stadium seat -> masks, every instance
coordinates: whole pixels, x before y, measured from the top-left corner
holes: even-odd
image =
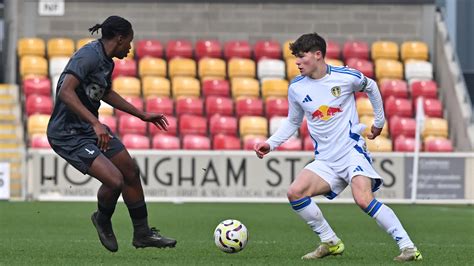
[[[232,41],[227,41],[224,45],[224,56],[226,60],[229,60],[233,58],[245,58],[250,59],[251,57],[251,53],[252,49],[250,45],[247,41],[243,40],[234,40]]]
[[[167,73],[167,66],[165,60],[161,58],[146,57],[139,59],[139,72],[138,72],[140,77],[143,78],[147,76],[153,76],[166,77]]]
[[[373,116],[372,116],[365,115],[360,117],[360,123],[361,123],[367,126],[365,130],[362,132],[362,136],[365,137],[371,132],[371,128],[375,120]],[[389,123],[385,122],[384,126],[380,135],[384,137],[388,137],[388,124]]]
[[[286,117],[288,114],[288,108],[289,110],[288,104],[288,100],[285,98],[269,98],[265,100],[265,113],[267,118],[270,119],[275,116],[282,116]]]
[[[122,96],[140,96],[141,92],[141,87],[140,80],[135,77],[131,77],[121,76],[112,80],[112,89],[116,92]]]
[[[188,96],[196,97],[200,97],[200,85],[199,81],[195,78],[191,77],[187,77],[179,76],[178,77],[174,77],[172,80],[172,90],[173,98],[177,99],[180,97],[190,97]]]
[[[164,49],[162,44],[159,40],[149,39],[141,39],[143,40],[138,40],[136,44],[136,54],[138,59],[141,59],[145,57],[162,58],[163,58],[163,53]]]
[[[49,148],[50,150],[51,146],[50,145],[46,134],[33,134],[29,139],[30,144],[28,145],[32,148]]]
[[[17,49],[17,53],[18,57],[22,57],[26,55],[45,57],[46,45],[43,39],[37,38],[22,38],[18,40]]]
[[[385,59],[379,59],[375,61],[375,66],[376,80],[380,80],[384,78],[395,79],[403,79],[403,66],[401,62],[395,60]]]
[[[208,117],[210,117],[216,114],[218,114],[226,116],[233,116],[234,114],[234,106],[233,101],[232,99],[228,97],[216,96],[209,96],[205,98],[205,103],[206,113]]]
[[[241,148],[241,142],[239,137],[220,134],[219,134],[213,137],[213,141],[212,145],[214,150],[240,150]]]
[[[123,136],[123,135],[128,134],[137,134],[145,136],[147,133],[147,129],[148,123],[143,121],[139,118],[129,114],[122,114],[118,119],[118,133]]]
[[[168,126],[167,131],[162,130],[155,125],[153,124],[149,124],[149,130],[150,136],[163,135],[168,135],[175,136],[177,135],[178,123],[177,118],[171,115],[166,115],[166,118],[168,122]]]
[[[401,152],[413,152],[415,149],[415,138],[407,137],[406,137],[402,135],[402,136],[397,137],[394,141],[394,151]]]
[[[329,59],[340,59],[341,50],[340,46],[337,42],[333,41],[327,41],[326,44],[326,58]]]
[[[202,80],[202,93],[204,97],[211,96],[211,95],[227,97],[231,96],[230,91],[230,85],[228,80],[214,79],[205,79],[207,80]]]
[[[257,62],[262,59],[281,59],[282,55],[282,52],[281,47],[279,42],[271,40],[257,40],[254,46],[254,51],[255,59]]]
[[[284,79],[286,75],[285,72],[285,62],[281,60],[277,59],[261,59],[257,64],[257,75],[258,79],[262,81],[266,79]]]
[[[366,92],[356,92],[354,93],[355,97],[356,100],[360,98],[368,98],[368,96]]]
[[[236,114],[238,118],[242,117],[243,116],[262,116],[263,114],[263,103],[261,99],[261,98],[246,97],[242,97],[238,99],[237,99],[235,104]]]
[[[55,99],[56,97],[58,83],[60,78],[60,74],[59,74],[57,75],[56,75],[52,77],[51,76],[52,86],[52,98]]]
[[[344,64],[342,60],[336,59],[327,59],[325,60],[328,65],[335,66],[344,66]]]
[[[220,42],[217,40],[197,40],[195,46],[195,56],[197,61],[198,61],[203,58],[207,57],[212,58],[222,58],[222,48]]]
[[[269,134],[272,135],[280,128],[282,123],[287,119],[287,116],[275,116],[269,119]],[[292,137],[298,137],[298,131],[296,131],[293,135]]]
[[[146,112],[155,113],[159,113],[167,115],[173,115],[174,111],[174,101],[168,97],[164,96],[151,96],[146,99]]]
[[[76,41],[76,50],[78,50],[84,46],[85,45],[97,39],[91,38],[83,38]]]
[[[314,151],[314,144],[312,139],[309,135],[305,137],[304,136],[303,143],[303,150],[306,151]]]
[[[226,70],[226,63],[224,60],[217,58],[207,58],[207,57],[199,60],[198,66],[198,70],[199,76],[201,80],[210,79],[225,79],[227,71]]]
[[[384,106],[385,112],[387,117],[390,117],[396,115],[403,117],[413,117],[414,112],[413,111],[413,106],[411,102],[411,100],[402,98],[388,97],[385,101]]]
[[[405,63],[405,78],[410,81],[411,80],[432,80],[433,78],[433,67],[431,63],[426,61],[412,60],[407,60]]]
[[[244,116],[239,119],[239,131],[241,138],[242,138],[248,135],[255,135],[262,136],[266,137],[268,134],[268,122],[266,118],[265,117],[257,116]]]
[[[153,149],[166,150],[177,150],[181,148],[180,141],[180,139],[176,136],[161,134],[162,135],[157,135],[153,136],[152,141],[152,147]]]
[[[56,57],[49,59],[49,74],[50,76],[59,75],[64,71],[64,69],[69,61],[70,58],[68,57]]]
[[[142,78],[143,88],[143,95],[145,99],[149,97],[158,96],[164,96],[168,97],[171,96],[171,86],[170,82],[167,78],[161,77],[149,76],[147,76]]]
[[[437,136],[447,138],[448,136],[448,123],[446,119],[440,118],[425,118],[423,131],[422,135],[424,139],[428,137],[429,136]]]
[[[117,59],[114,60],[115,64],[115,66],[112,73],[112,79],[114,79],[120,76],[136,77],[137,75],[137,69],[136,60],[126,58],[121,60]]]
[[[228,65],[228,76],[230,79],[238,77],[242,77],[255,78],[256,67],[254,61],[250,59],[238,58],[233,58],[229,60]]]
[[[351,68],[356,69],[363,73],[366,77],[373,78],[374,78],[374,67],[372,62],[364,59],[354,58],[348,58],[350,59],[346,60],[346,65]]]
[[[344,43],[343,52],[343,56],[344,60],[348,60],[350,58],[356,58],[368,60],[369,58],[369,47],[367,42],[362,41],[350,40],[352,41],[347,41]]]
[[[289,58],[295,58],[295,57],[292,53],[290,49],[290,43],[294,42],[292,41],[288,41],[284,42],[284,43],[282,47],[283,57],[284,61],[285,60]]]
[[[52,38],[47,41],[47,50],[48,58],[56,57],[58,56],[67,57],[71,57],[75,51],[74,42],[72,39],[66,38]]]
[[[307,122],[306,118],[304,117],[299,129],[299,135],[303,138],[307,136],[309,136],[309,134]]]
[[[169,77],[171,78],[179,76],[194,77],[196,77],[196,63],[193,59],[187,58],[174,58],[168,61],[169,65]]]
[[[437,84],[435,81],[431,80],[429,81],[416,81],[411,84],[410,87],[412,98],[415,99],[420,96],[422,96],[425,98],[432,98],[437,99],[437,90],[438,92]]]
[[[189,58],[189,59],[193,58],[193,48],[192,43],[188,40],[171,40],[167,42],[166,49],[166,57],[169,61],[170,60],[176,57]]]
[[[207,136],[195,135],[185,135],[182,140],[183,143],[182,148],[186,150],[209,150],[211,149],[211,145],[210,140]]]
[[[394,117],[389,118],[389,126],[391,138],[394,139],[401,135],[408,137],[415,137],[416,131],[416,120],[413,118],[396,116],[392,116]]]
[[[287,78],[289,81],[293,80],[296,76],[300,75],[300,72],[296,64],[296,58],[289,58],[287,59],[286,60],[286,74]]]
[[[423,103],[424,112],[425,116],[443,118],[443,107],[441,102],[437,99],[423,98],[422,104]],[[415,113],[417,109],[417,103],[418,103],[417,99],[414,99]]]
[[[373,116],[374,114],[373,108],[371,103],[369,99],[364,97],[361,97],[356,100],[356,106],[359,116],[363,116],[365,115],[369,116]]]
[[[122,136],[122,141],[124,145],[127,149],[150,149],[150,139],[146,136],[134,134],[126,134]]]
[[[237,136],[238,130],[238,125],[236,117],[230,116],[226,116],[217,114],[210,117],[209,122],[210,135],[213,136],[217,134],[222,134],[234,136]]]
[[[384,100],[391,96],[398,98],[407,98],[409,97],[408,92],[408,87],[406,81],[398,79],[384,79],[380,81],[380,91]]]
[[[383,59],[399,60],[399,48],[397,43],[390,41],[376,41],[372,43],[371,52],[371,56],[372,60]]]
[[[29,55],[26,55],[20,58],[20,74],[23,79],[26,78],[33,76],[37,77],[38,76],[47,76],[48,74],[48,66],[47,61],[46,59],[42,57]]]
[[[276,150],[279,151],[301,151],[302,149],[303,144],[301,139],[296,137],[290,137],[287,141],[281,144]]]
[[[270,97],[287,98],[289,82],[287,80],[283,79],[268,79],[262,81],[262,96],[265,100],[266,99]]]
[[[49,79],[45,77],[37,77],[33,78],[28,78],[24,80],[23,81],[23,92],[26,98],[27,96],[34,94],[43,95],[47,96],[51,96],[51,90],[52,88],[50,79]]]
[[[401,60],[404,61],[411,59],[427,61],[429,57],[428,46],[426,43],[418,41],[406,41],[402,43],[401,48]]]
[[[118,120],[117,122],[117,117],[110,115],[99,115],[99,119],[100,123],[107,125],[110,129],[113,134],[117,133],[117,126]]]
[[[53,104],[52,100],[50,96],[40,95],[32,94],[34,95],[29,95],[26,99],[25,107],[27,116],[29,116],[33,114],[45,114],[50,115],[52,112],[53,108]]]
[[[259,83],[256,79],[252,78],[246,78],[243,77],[239,78],[233,78],[231,81],[231,85],[232,95],[234,99],[237,99],[241,97],[256,97],[256,98],[260,97],[260,92]]]
[[[435,138],[427,140],[424,141],[424,151],[429,152],[453,152],[454,150],[452,143],[449,139]]]
[[[177,116],[180,116],[184,114],[189,114],[202,116],[203,114],[203,100],[200,98],[189,96],[191,97],[181,97],[176,100],[176,112]]]
[[[42,114],[36,114],[29,116],[27,119],[27,125],[28,135],[31,136],[34,134],[46,134],[47,128],[48,123],[50,118],[50,115]]]
[[[367,149],[371,152],[392,152],[392,142],[384,136],[379,136],[373,140],[367,139],[366,140]]]
[[[101,101],[101,104],[98,110],[99,116],[102,115],[113,115],[114,111],[114,108],[112,106],[105,102]]]
[[[263,142],[265,142],[267,138],[265,137],[267,136],[255,135],[249,135],[242,138],[243,146],[243,150],[254,150],[254,148],[255,144]]]

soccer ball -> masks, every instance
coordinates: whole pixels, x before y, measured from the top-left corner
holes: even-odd
[[[247,229],[244,224],[237,220],[229,219],[219,223],[214,232],[215,243],[218,248],[223,251],[227,253],[236,253],[244,249],[247,243],[248,239],[248,234]]]

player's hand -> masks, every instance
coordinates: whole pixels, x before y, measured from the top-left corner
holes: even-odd
[[[108,147],[108,143],[110,140],[111,136],[109,132],[106,127],[102,124],[101,123],[97,123],[93,125],[93,128],[98,138],[98,140],[97,145],[100,150],[104,152],[106,151]]]
[[[266,154],[270,152],[270,146],[269,144],[265,142],[261,142],[254,145],[254,149],[258,158],[262,159]]]
[[[153,124],[161,130],[167,131],[168,129],[169,123],[167,119],[164,114],[146,113],[145,112],[143,116],[141,119],[144,121],[153,123]]]
[[[368,139],[372,140],[374,139],[381,134],[382,128],[378,128],[373,125],[372,125],[371,129],[371,133],[370,133],[367,135]]]

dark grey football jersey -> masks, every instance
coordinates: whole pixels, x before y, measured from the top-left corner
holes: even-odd
[[[79,86],[75,90],[78,97],[84,106],[93,114],[98,118],[98,110],[100,106],[100,101],[104,95],[108,93],[111,88],[111,75],[114,67],[114,63],[112,59],[106,56],[105,50],[102,44],[98,39],[84,46],[73,55],[64,70],[59,79],[56,90],[56,97],[54,109],[49,122],[48,129],[48,136],[53,137],[59,137],[70,136],[71,134],[94,133],[92,125],[82,119],[75,113],[70,110],[59,98],[60,90],[66,74],[74,75],[80,82]]]

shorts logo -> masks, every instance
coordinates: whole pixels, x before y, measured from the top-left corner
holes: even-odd
[[[100,87],[98,84],[92,83],[85,88],[85,91],[88,97],[92,100],[96,101],[100,101],[104,95],[105,91],[105,88]]]
[[[341,95],[341,88],[338,86],[333,87],[331,88],[331,92],[333,96],[338,97]]]
[[[362,172],[363,172],[363,170],[361,166],[357,166],[353,171],[354,172],[359,172],[357,171]]]
[[[93,155],[95,152],[95,150],[90,150],[86,148],[85,149],[88,153],[89,155]]]

